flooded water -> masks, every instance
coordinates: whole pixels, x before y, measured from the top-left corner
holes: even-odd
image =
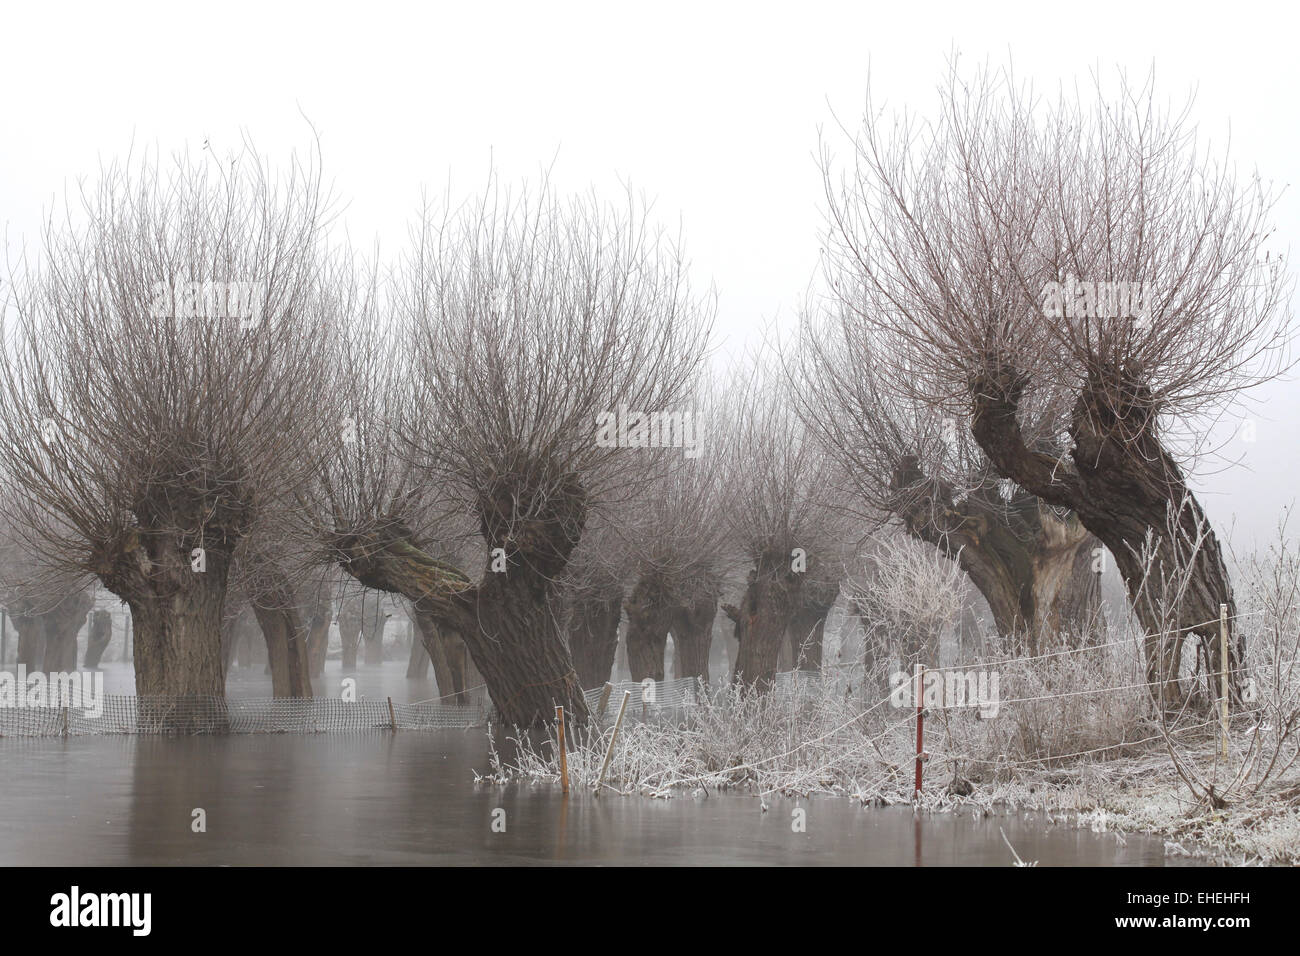
[[[426,678],[406,679],[406,660],[390,660],[380,665],[359,665],[353,670],[344,671],[340,660],[326,660],[322,676],[312,679],[315,696],[340,696],[344,678],[356,680],[356,695],[381,699],[391,696],[395,702],[411,702],[436,699],[440,694],[429,667]],[[232,668],[226,680],[226,695],[231,698],[268,698],[273,696],[272,678],[259,667],[246,669]],[[100,669],[104,676],[104,691],[109,694],[133,695],[136,691],[133,663],[116,661],[102,665]]]
[[[487,768],[487,746],[482,731],[165,738],[114,736],[0,740],[0,865],[145,865],[516,864],[1009,865],[1012,859],[997,830],[1001,825],[1022,857],[1046,865],[1163,865],[1162,842],[1130,835],[1122,847],[1114,835],[1050,826],[1037,816],[1009,815],[973,821],[969,815],[915,815],[907,808],[867,809],[844,799],[818,798],[797,803],[806,813],[806,833],[792,832],[794,801],[768,797],[769,811],[761,812],[757,798],[745,795],[683,796],[668,801],[574,792],[566,799],[551,785],[474,786],[473,771]],[[191,829],[198,808],[206,813],[206,833]]]

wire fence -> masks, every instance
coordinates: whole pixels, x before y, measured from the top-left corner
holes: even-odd
[[[0,737],[31,736],[35,737],[114,734],[188,734],[333,733],[384,730],[427,730],[462,729],[484,725],[488,711],[481,705],[464,706],[435,703],[393,703],[386,699],[361,698],[351,702],[336,698],[269,698],[235,699],[195,696],[167,698],[105,695],[89,706],[0,707]]]
[[[83,699],[52,706],[31,706],[22,701],[0,700],[0,737],[37,737],[116,734],[198,734],[337,733],[375,731],[469,729],[497,721],[484,684],[459,694],[457,704],[449,697],[399,704],[388,698],[302,698],[138,697],[131,695],[101,695],[87,707]],[[631,694],[625,720],[679,720],[691,709],[710,701],[728,682],[709,683],[693,677],[660,681],[620,681],[583,691],[588,711],[603,718],[616,715],[625,693]],[[871,698],[861,661],[851,665],[827,664],[823,671],[800,670],[777,673],[769,692],[776,698],[787,698],[811,689],[842,689],[867,704]],[[1034,656],[972,661],[963,667],[985,670],[1003,665],[1018,666],[1133,644],[1129,639],[1050,651]],[[1151,691],[1158,683],[1138,680],[1127,684],[1084,688],[996,701],[1001,706],[1080,696],[1112,695],[1127,691]],[[893,699],[875,700],[852,720],[860,719]],[[925,668],[929,673],[952,671],[955,667]],[[1230,673],[1249,672],[1248,668],[1233,667]]]

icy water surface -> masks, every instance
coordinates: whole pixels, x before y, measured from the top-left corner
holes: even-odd
[[[1046,865],[1163,865],[1162,842],[1130,835],[1122,847],[1115,836],[1046,825],[1040,818],[1011,815],[973,821],[969,815],[927,815],[916,820],[909,808],[865,809],[843,798],[805,799],[806,833],[791,832],[793,801],[768,798],[769,810],[761,813],[756,797],[734,794],[657,800],[575,792],[566,799],[551,785],[474,786],[473,771],[487,769],[487,747],[481,730],[333,735],[274,735],[174,738],[110,736],[44,740],[0,739],[0,865],[158,865],[499,864],[1010,865],[1011,857],[997,830],[1001,825],[1022,857]],[[192,833],[193,810],[206,810],[207,833]],[[498,810],[504,810],[505,833],[491,829]]]

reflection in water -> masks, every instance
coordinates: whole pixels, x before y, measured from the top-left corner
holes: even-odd
[[[1010,865],[1012,859],[997,830],[1001,825],[1022,858],[1048,865],[1161,865],[1162,841],[1129,836],[1124,847],[1112,835],[1047,825],[1037,817],[1020,815],[975,819],[969,814],[914,814],[910,808],[867,809],[837,797],[805,800],[806,832],[792,832],[793,801],[767,796],[768,813],[752,795],[728,794],[660,800],[592,794],[576,787],[566,799],[554,785],[473,785],[473,771],[488,767],[486,739],[480,730],[339,735],[270,735],[176,738],[112,736],[46,740],[0,739],[0,865],[128,865],[525,864]],[[205,810],[207,833],[192,832],[193,810]],[[492,832],[496,809],[504,810],[505,832]]]

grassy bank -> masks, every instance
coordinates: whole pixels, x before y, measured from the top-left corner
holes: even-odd
[[[1168,852],[1217,862],[1287,864],[1300,860],[1300,775],[1293,766],[1295,745],[1287,728],[1269,724],[1263,703],[1232,718],[1229,757],[1217,756],[1218,723],[1202,706],[1158,720],[1133,658],[1116,645],[1022,661],[990,661],[966,666],[999,671],[999,699],[995,707],[933,706],[926,708],[922,807],[934,811],[990,813],[1012,810],[1044,810],[1055,822],[1111,832],[1162,834]],[[879,805],[912,803],[916,742],[916,710],[903,695],[875,685],[865,694],[860,681],[831,677],[766,695],[723,688],[665,720],[626,720],[610,755],[601,793],[661,799],[726,790],[752,793],[761,803],[767,796],[827,794]],[[494,752],[488,781],[559,780],[556,738],[516,734]],[[567,769],[573,787],[595,788],[612,734],[612,710],[603,720],[567,733]]]

